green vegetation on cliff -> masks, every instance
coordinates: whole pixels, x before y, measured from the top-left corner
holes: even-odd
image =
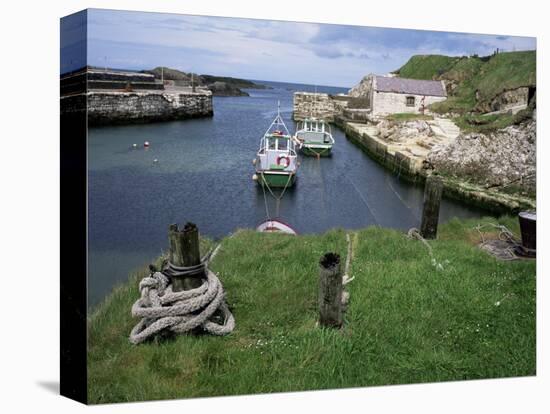
[[[227,294],[227,300],[236,319],[236,330],[229,336],[185,335],[135,346],[128,342],[129,332],[137,320],[130,316],[130,307],[139,296],[138,281],[148,273],[145,269],[131,276],[128,282],[116,289],[89,318],[88,353],[89,399],[91,403],[102,403],[173,398],[297,391],[304,390],[534,375],[536,370],[535,303],[535,261],[500,262],[476,247],[480,235],[472,228],[480,222],[497,223],[495,219],[460,221],[456,219],[441,226],[438,240],[429,242],[436,260],[443,267],[434,266],[425,245],[418,241],[408,239],[403,232],[376,227],[359,230],[352,236],[354,250],[350,273],[355,279],[347,286],[351,296],[342,331],[317,328],[318,260],[327,251],[339,252],[345,261],[346,241],[344,230],[335,230],[319,235],[293,236],[242,231],[223,241],[221,250],[209,267],[219,274]],[[517,218],[503,218],[498,221],[518,233]]]
[[[429,79],[444,80],[447,86],[448,100],[431,105],[429,109],[439,113],[455,113],[461,115],[458,122],[462,129],[476,131],[488,131],[502,128],[525,119],[525,112],[518,117],[506,114],[502,114],[486,119],[475,118],[477,115],[493,111],[492,104],[503,92],[512,90],[522,87],[536,88],[536,51],[520,51],[500,53],[485,57],[452,57],[437,55],[424,55],[414,56],[402,67],[396,72],[399,76],[417,79]]]
[[[405,78],[429,80],[434,79],[446,72],[462,58],[458,57],[452,57],[441,55],[416,55],[411,57],[407,63],[395,72],[397,74],[401,77]]]

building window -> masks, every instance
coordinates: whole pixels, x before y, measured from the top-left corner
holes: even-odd
[[[415,97],[413,96],[407,96],[406,99],[406,106],[413,107],[415,106]]]

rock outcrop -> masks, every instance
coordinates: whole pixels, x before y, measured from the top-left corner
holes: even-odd
[[[462,134],[451,143],[445,146],[435,146],[428,155],[427,161],[431,168],[446,174],[480,184],[487,188],[499,187],[503,188],[515,186],[524,194],[534,195],[536,190],[536,122],[531,119],[519,125],[513,125],[490,134],[474,133]]]
[[[189,87],[192,85],[210,90],[214,96],[250,96],[247,92],[240,90],[245,88],[254,89],[270,89],[270,87],[244,79],[210,75],[202,75],[182,72],[176,69],[158,67],[153,69],[144,71],[144,73],[151,74],[157,79],[163,79],[165,83],[170,82],[175,86]]]
[[[249,96],[249,94],[243,91],[237,87],[231,84],[225,82],[217,81],[213,83],[206,86],[211,91],[214,96]]]
[[[372,81],[373,73],[363,77],[360,82],[349,90],[348,95],[352,97],[360,97],[369,96],[372,88]]]
[[[423,140],[434,135],[428,123],[422,120],[417,120],[401,122],[388,119],[384,119],[377,124],[377,136],[390,142],[399,142],[406,141],[413,137],[417,140]]]

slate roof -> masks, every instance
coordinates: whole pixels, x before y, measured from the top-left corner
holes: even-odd
[[[445,97],[447,96],[445,88],[441,81],[425,80],[420,80],[404,78],[394,77],[376,76],[375,90],[382,92],[390,92],[408,94],[421,95],[438,96]]]

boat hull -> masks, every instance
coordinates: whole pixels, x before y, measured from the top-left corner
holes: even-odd
[[[313,156],[328,157],[332,155],[332,146],[320,146],[310,145],[304,144],[300,149],[303,155],[309,156]]]
[[[277,219],[269,219],[258,225],[256,229],[258,232],[271,233],[284,233],[293,235],[297,235],[297,232],[289,225]]]
[[[257,174],[258,177],[257,182],[259,185],[263,186],[267,184],[270,188],[280,188],[289,187],[293,186],[296,180],[296,174],[294,173],[270,172],[264,172],[258,171]]]

